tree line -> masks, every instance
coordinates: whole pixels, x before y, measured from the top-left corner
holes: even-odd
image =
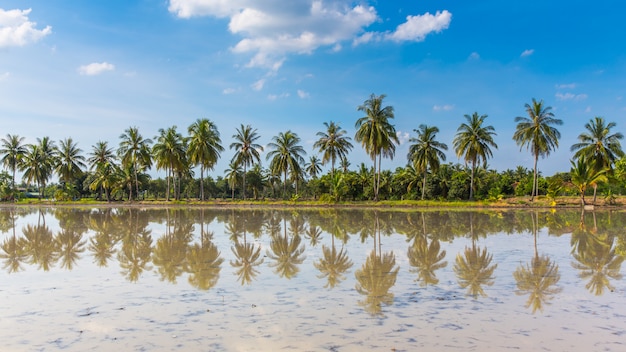
[[[258,142],[261,137],[256,129],[249,125],[240,125],[232,136],[230,147],[234,154],[224,174],[215,178],[206,174],[214,169],[225,148],[216,123],[203,117],[188,126],[186,136],[175,126],[159,129],[155,139],[144,138],[137,127],[130,127],[121,134],[116,148],[105,141],[98,141],[86,155],[72,138],[61,139],[57,144],[48,137],[38,138],[36,143],[24,144],[24,137],[8,134],[0,140],[0,157],[6,172],[0,173],[0,195],[3,200],[13,200],[23,195],[20,189],[35,185],[40,198],[48,196],[63,200],[90,197],[105,201],[156,198],[174,199],[193,198],[203,201],[210,198],[254,199],[265,198],[299,199],[306,198],[326,201],[395,199],[494,200],[510,196],[530,196],[531,201],[540,194],[554,197],[566,194],[579,194],[584,205],[587,189],[593,188],[595,203],[598,187],[610,198],[612,194],[622,193],[626,185],[626,161],[621,147],[622,133],[612,131],[617,124],[596,116],[584,125],[585,130],[570,149],[573,154],[571,170],[544,178],[537,168],[539,157],[546,158],[559,147],[561,120],[554,116],[552,108],[537,100],[525,105],[526,115],[515,117],[516,129],[512,138],[520,148],[530,151],[534,161],[532,171],[522,166],[501,172],[488,169],[487,163],[497,148],[495,128],[486,123],[487,115],[476,113],[465,115],[452,142],[455,153],[465,164],[445,163],[448,145],[437,139],[438,127],[424,124],[413,130],[417,135],[410,138],[407,165],[394,171],[381,169],[383,158],[394,158],[399,140],[392,120],[395,116],[393,107],[384,104],[385,95],[372,95],[356,108],[364,115],[355,122],[354,141],[341,126],[334,122],[324,122],[324,129],[318,133],[309,159],[299,136],[291,130],[280,132],[266,146],[267,169],[261,166],[261,153],[265,148]],[[373,162],[371,167],[362,163],[352,171],[348,156],[354,147],[353,141],[361,146]],[[165,171],[165,179],[151,179],[147,171],[153,168]],[[22,172],[22,186],[16,186],[17,171]],[[55,174],[60,182],[49,187],[48,183]],[[322,174],[322,166],[330,164],[330,169],[326,174]],[[193,171],[199,169],[199,179]]]

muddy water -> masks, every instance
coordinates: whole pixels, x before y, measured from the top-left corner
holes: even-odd
[[[5,351],[167,351],[171,350],[206,351],[416,351],[537,351],[626,351],[626,285],[621,268],[626,247],[626,214],[619,212],[510,211],[504,212],[447,211],[407,212],[344,210],[298,211],[187,209],[102,209],[21,208],[0,210],[0,350]]]

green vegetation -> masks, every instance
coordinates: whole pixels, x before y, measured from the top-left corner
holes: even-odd
[[[622,133],[614,132],[617,124],[598,116],[591,119],[570,149],[573,153],[572,169],[546,177],[537,168],[538,157],[545,158],[558,147],[560,134],[556,126],[563,124],[543,102],[535,100],[525,106],[528,117],[514,117],[517,124],[513,139],[520,147],[529,149],[535,160],[532,171],[522,166],[498,172],[488,168],[487,162],[498,147],[492,138],[497,135],[494,126],[484,124],[487,116],[476,113],[465,115],[452,142],[456,155],[463,159],[465,163],[444,163],[448,145],[437,139],[438,127],[420,124],[410,139],[406,166],[390,170],[381,169],[382,158],[393,158],[399,141],[393,124],[394,108],[383,104],[385,95],[372,95],[356,109],[365,115],[356,121],[354,138],[372,159],[372,167],[361,163],[351,170],[349,156],[353,148],[352,140],[341,126],[332,121],[324,123],[308,159],[298,133],[288,130],[268,139],[267,168],[261,165],[261,137],[251,125],[242,125],[236,129],[229,147],[235,152],[228,168],[216,176],[205,174],[214,168],[224,150],[217,126],[210,119],[198,119],[186,129],[187,135],[177,130],[177,126],[160,129],[155,139],[144,138],[137,127],[129,127],[120,135],[117,148],[105,141],[98,141],[85,156],[74,140],[69,137],[56,143],[48,137],[38,138],[34,144],[24,144],[25,137],[8,134],[0,140],[0,159],[5,170],[0,176],[0,197],[2,201],[33,202],[36,197],[42,202],[138,201],[167,204],[193,204],[209,200],[213,203],[323,206],[330,204],[353,206],[505,206],[518,205],[553,206],[572,204],[572,198],[585,204],[585,195],[593,189],[593,205],[598,191],[605,204],[621,205],[626,189],[626,157],[621,147]],[[152,179],[147,172],[153,167],[166,173],[165,179]],[[331,169],[324,174],[322,166],[328,164]],[[254,201],[239,203],[246,200],[252,194]],[[59,183],[49,184],[55,176]],[[21,183],[16,179],[21,172]]]

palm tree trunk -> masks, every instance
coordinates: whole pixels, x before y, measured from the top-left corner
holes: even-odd
[[[475,163],[476,163],[474,159],[472,162],[471,172],[470,185],[470,192],[469,199],[470,201],[473,200],[474,179]]]
[[[376,185],[377,167],[377,162],[376,155],[374,155],[373,160],[374,164],[373,177],[374,178],[373,183],[374,197],[374,201],[377,201],[378,199],[378,193]]]
[[[593,196],[593,203],[591,204],[595,205],[596,201],[597,189],[597,185],[595,182],[593,185],[593,191],[594,189]]]
[[[244,161],[243,183],[243,190],[242,188],[243,199],[246,200],[246,164]]]
[[[534,163],[533,182],[533,186],[531,194],[531,199],[529,200],[533,201],[536,194],[537,196],[538,194],[538,189],[537,191],[538,185],[537,165],[538,161],[538,153],[535,153]]]
[[[425,169],[424,174],[423,180],[422,191],[421,200],[424,200],[425,194],[425,190],[426,180],[427,172]]]
[[[204,201],[204,189],[203,184],[204,186],[203,177],[203,172],[204,168],[202,164],[201,168],[200,185],[200,200],[203,201]]]
[[[169,168],[167,168],[166,175],[167,182],[166,193],[166,201],[168,201],[169,203],[170,197],[170,172]]]

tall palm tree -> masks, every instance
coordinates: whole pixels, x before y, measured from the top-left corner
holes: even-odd
[[[261,137],[258,134],[256,129],[252,129],[251,125],[242,125],[236,129],[236,134],[231,137],[235,139],[235,142],[231,143],[229,149],[235,149],[235,153],[232,159],[232,162],[243,165],[243,186],[242,191],[243,195],[243,199],[246,199],[245,186],[245,179],[248,166],[260,161],[260,156],[259,151],[263,151],[263,147],[255,142]]]
[[[228,180],[228,183],[231,189],[231,197],[234,201],[234,194],[236,185],[241,177],[243,172],[242,173],[241,165],[236,162],[237,161],[233,161],[229,164],[229,168],[225,170],[226,175],[225,176],[226,180]]]
[[[578,137],[579,142],[572,145],[570,149],[574,154],[575,159],[583,156],[590,161],[594,161],[595,166],[598,170],[607,169],[609,173],[612,171],[614,163],[620,158],[624,156],[620,141],[623,137],[623,133],[611,133],[611,129],[617,126],[615,122],[606,123],[603,117],[596,117],[584,125],[587,132],[581,133]],[[595,204],[597,187],[594,186],[594,202]]]
[[[160,128],[156,143],[153,145],[152,149],[157,169],[165,169],[166,171],[167,186],[166,193],[166,200],[169,201],[170,197],[170,182],[175,172],[181,170],[182,166],[186,164],[186,146],[182,134],[176,131],[177,126],[173,126],[165,130]]]
[[[27,152],[23,157],[20,167],[21,171],[24,171],[24,177],[28,183],[34,181],[37,183],[39,191],[39,199],[43,198],[46,184],[52,174],[52,170],[56,162],[55,157],[55,144],[47,136],[41,139],[37,139],[37,144],[27,146]]]
[[[203,179],[205,170],[212,170],[220,157],[220,152],[224,151],[221,141],[219,132],[216,125],[208,119],[198,119],[193,124],[188,127],[189,139],[189,144],[188,148],[189,160],[192,165],[200,165],[200,200],[204,201],[204,183]]]
[[[56,152],[56,154],[58,161],[55,169],[60,181],[66,184],[70,184],[74,179],[79,177],[83,172],[83,168],[85,168],[85,157],[81,154],[82,150],[77,145],[70,137],[60,141],[60,145]]]
[[[113,149],[108,146],[108,142],[104,141],[99,141],[94,145],[92,146],[92,150],[89,154],[89,158],[87,160],[90,170],[94,170],[108,163],[113,163],[116,158]]]
[[[423,201],[425,194],[426,178],[429,168],[433,171],[437,171],[440,165],[440,162],[446,160],[446,156],[443,151],[448,149],[447,145],[436,140],[435,138],[439,130],[436,126],[428,126],[424,124],[420,124],[419,129],[413,129],[417,134],[417,138],[411,137],[408,142],[412,143],[409,148],[408,159],[412,161],[417,171],[423,172],[422,196],[420,197]]]
[[[493,126],[482,126],[488,115],[480,115],[476,112],[471,115],[463,115],[468,123],[462,123],[458,129],[453,142],[457,157],[463,157],[466,163],[471,163],[470,190],[469,200],[473,200],[474,175],[477,163],[481,161],[486,162],[488,158],[492,157],[491,147],[497,149],[498,147],[493,138],[496,134]]]
[[[98,190],[98,199],[101,199],[102,194],[102,190],[105,190],[107,201],[110,201],[110,191],[114,182],[109,176],[115,174],[114,165],[116,157],[112,148],[108,147],[108,142],[104,141],[99,141],[94,145],[92,146],[92,150],[89,154],[87,161],[89,164],[89,169],[94,171],[93,178],[89,187],[94,190]]]
[[[308,162],[304,165],[305,167],[305,172],[310,175],[313,179],[317,178],[317,175],[322,171],[321,167],[322,163],[319,158],[315,155],[314,155],[309,158],[309,162]]]
[[[305,162],[303,157],[306,153],[300,143],[301,139],[296,134],[289,130],[285,132],[281,132],[276,136],[272,138],[272,142],[268,144],[269,151],[266,156],[267,161],[271,159],[270,164],[270,171],[276,174],[283,173],[283,196],[285,196],[286,190],[286,182],[288,173],[294,176],[301,172],[302,166]],[[297,176],[296,179],[296,194],[297,192]]]
[[[383,156],[392,159],[395,153],[395,143],[399,144],[399,140],[396,134],[395,126],[391,124],[389,120],[394,118],[394,110],[392,106],[383,106],[383,101],[386,95],[382,94],[379,96],[372,94],[363,104],[357,107],[357,110],[364,112],[366,116],[359,118],[354,126],[358,129],[355,135],[355,141],[360,142],[363,147],[374,163],[375,178],[374,183],[374,200],[378,201],[378,191],[380,184],[380,166]]]
[[[322,154],[322,164],[325,165],[329,160],[331,163],[331,173],[334,174],[336,161],[338,158],[341,160],[346,158],[347,154],[354,146],[350,143],[351,138],[345,135],[347,132],[338,125],[331,121],[330,123],[325,122],[326,132],[319,132],[315,135],[321,137],[314,143],[313,147],[319,149]]]
[[[12,188],[15,189],[15,175],[20,163],[21,158],[24,156],[27,150],[25,145],[23,144],[24,138],[17,135],[13,135],[7,134],[7,136],[1,140],[2,143],[0,151],[0,155],[3,155],[1,160],[5,168],[9,168],[12,172]]]
[[[131,166],[133,171],[136,193],[137,197],[139,193],[139,187],[138,174],[145,169],[149,169],[152,164],[150,146],[152,140],[148,138],[144,139],[137,127],[128,127],[119,138],[121,139],[118,150],[118,154],[122,162],[125,167]],[[132,200],[132,187],[130,191],[129,199]]]
[[[517,123],[516,130],[512,136],[515,141],[522,149],[525,145],[528,150],[529,148],[534,158],[534,165],[533,170],[534,174],[533,183],[533,190],[531,196],[531,202],[538,193],[538,181],[537,164],[539,156],[544,157],[548,156],[552,150],[558,149],[558,141],[561,136],[559,130],[553,125],[562,125],[562,120],[555,118],[551,107],[544,105],[543,100],[537,102],[533,97],[532,104],[524,104],[528,117],[519,116],[514,119]]]

